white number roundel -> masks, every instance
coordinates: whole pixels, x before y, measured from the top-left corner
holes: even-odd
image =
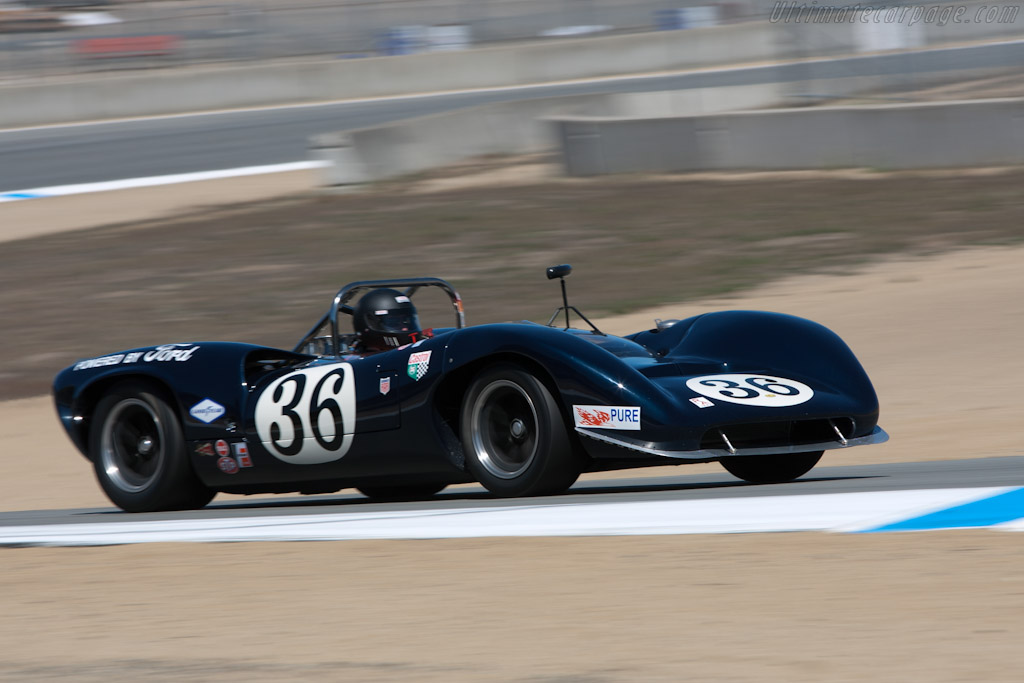
[[[800,382],[773,375],[749,374],[738,374],[734,373],[703,376],[690,379],[686,384],[689,389],[708,398],[737,404],[765,407],[783,407],[801,404],[811,399],[815,393],[810,387]]]
[[[284,461],[297,464],[315,464],[335,461],[344,456],[350,448],[353,438],[356,408],[354,374],[350,363],[339,363],[298,370],[277,379],[270,383],[258,397],[254,417],[259,438],[263,446],[274,456]]]

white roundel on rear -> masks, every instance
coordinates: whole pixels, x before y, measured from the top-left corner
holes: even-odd
[[[785,407],[801,404],[811,399],[815,393],[808,385],[776,375],[731,373],[705,376],[693,378],[687,381],[687,387],[693,391],[710,399],[738,404],[765,407]]]

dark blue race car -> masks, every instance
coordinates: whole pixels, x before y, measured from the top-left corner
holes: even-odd
[[[292,351],[228,342],[179,343],[129,350],[78,362],[59,373],[53,385],[58,416],[78,449],[92,462],[102,488],[116,505],[130,512],[204,507],[217,493],[328,493],[352,486],[373,499],[396,500],[429,497],[450,484],[478,481],[497,497],[556,494],[570,487],[582,472],[717,460],[735,477],[754,483],[786,482],[807,473],[827,450],[884,442],[889,437],[877,426],[879,406],[872,384],[852,352],[838,336],[815,322],[777,313],[738,311],[708,313],[621,337],[604,334],[564,299],[568,265],[548,268],[548,278],[561,278],[563,303],[546,326],[528,322],[464,326],[462,301],[450,283],[434,278],[354,282],[339,290],[328,311]],[[411,299],[424,287],[438,287],[451,298],[455,327],[421,331]],[[338,321],[351,314],[357,333],[342,333]],[[584,319],[588,329],[569,328],[570,310]],[[565,328],[554,326],[564,313]]]

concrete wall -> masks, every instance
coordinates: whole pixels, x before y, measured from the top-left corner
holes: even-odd
[[[580,115],[600,115],[608,117],[665,116],[689,116],[756,107],[772,106],[781,102],[778,85],[763,85],[697,89],[682,91],[531,99],[469,108],[354,131],[318,136],[311,140],[310,157],[331,163],[323,172],[326,184],[335,186],[362,183],[422,171],[473,157],[494,154],[520,154],[557,148],[556,126],[548,117]]]
[[[554,127],[542,117],[553,114],[598,111],[612,116],[622,112],[611,107],[613,96],[598,95],[564,98],[546,98],[480,106],[358,130],[317,136],[310,143],[310,157],[331,163],[323,170],[326,184],[335,186],[362,183],[421,171],[472,157],[495,154],[524,153],[553,148],[555,144]]]
[[[830,107],[730,113],[705,116],[652,119],[566,119],[558,122],[566,170],[570,175],[583,176],[613,173],[743,169],[787,169],[865,167],[889,169],[1024,164],[1024,99],[998,99],[944,103],[883,105],[868,107]]]
[[[612,112],[605,114],[595,111],[587,111],[587,115],[631,117],[648,117],[694,116],[698,115],[782,105],[785,99],[782,86],[778,82],[746,86],[727,86],[668,91],[628,93],[617,94],[604,105]]]

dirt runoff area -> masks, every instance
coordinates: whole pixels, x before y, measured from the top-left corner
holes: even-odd
[[[513,681],[527,683],[604,683],[695,680],[734,681],[1019,681],[1024,660],[1019,638],[1024,601],[1024,547],[1017,533],[960,531],[885,535],[774,534],[624,538],[520,539],[127,546],[89,549],[0,549],[0,680],[136,681]],[[601,321],[612,332],[631,331],[655,317],[680,317],[716,308],[757,308],[783,311],[819,320],[846,338],[872,376],[882,403],[881,423],[894,437],[888,445],[827,454],[824,465],[1018,455],[1024,360],[1018,350],[1024,319],[1024,248],[993,245],[888,259],[837,274],[794,275],[743,294],[706,298]],[[0,505],[7,510],[106,505],[86,464],[61,435],[47,398],[6,401],[0,410]],[[714,465],[636,471],[637,476],[716,470]]]

